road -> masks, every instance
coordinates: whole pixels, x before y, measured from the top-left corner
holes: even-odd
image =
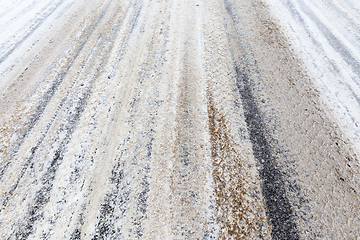
[[[94,0],[86,1],[62,0],[28,1],[0,1],[0,166],[0,239],[356,239],[360,234],[360,176],[359,153],[360,89],[359,4],[354,0],[339,1],[308,0],[212,0],[136,1]]]

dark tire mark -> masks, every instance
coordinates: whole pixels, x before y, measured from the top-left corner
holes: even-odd
[[[267,209],[267,213],[271,224],[272,232],[271,234],[273,239],[300,239],[294,219],[294,214],[292,211],[290,203],[286,196],[286,192],[283,174],[280,170],[273,155],[273,151],[266,137],[268,133],[261,117],[261,115],[254,96],[252,92],[252,87],[248,76],[245,69],[240,70],[238,65],[235,62],[236,82],[241,98],[245,112],[245,120],[249,131],[250,137],[253,147],[254,156],[261,166],[260,175],[262,182],[262,192],[264,196]]]
[[[52,118],[50,123],[48,123],[43,132],[41,138],[37,141],[36,146],[32,148],[31,154],[27,159],[25,163],[20,172],[20,175],[16,181],[5,196],[2,204],[3,204],[4,208],[8,203],[10,199],[13,195],[19,184],[22,178],[26,172],[28,168],[32,163],[34,158],[36,155],[37,150],[40,146],[47,135],[48,132],[56,117],[59,110],[63,105],[66,99],[67,98],[63,98],[63,99],[58,107],[57,112],[56,110],[53,118]],[[1,213],[2,209],[0,209]]]
[[[123,154],[128,149],[125,147],[127,140],[118,148],[122,149],[119,157],[117,161],[118,163],[114,167],[111,172],[111,176],[110,181],[113,189],[108,192],[104,197],[104,201],[101,205],[100,210],[100,214],[98,217],[99,221],[97,223],[95,227],[95,233],[92,239],[94,240],[101,239],[105,239],[108,237],[111,239],[119,239],[122,232],[122,228],[115,228],[114,222],[125,216],[126,208],[126,204],[129,199],[130,191],[129,183],[127,181],[123,181],[124,179],[124,175],[128,176],[130,173],[124,173],[123,169],[124,167],[124,163],[122,159]],[[132,19],[128,28],[129,32],[126,37],[123,43],[122,42],[123,46],[118,54],[118,59],[116,63],[116,67],[118,67],[124,55],[125,47],[129,42],[130,37],[134,29],[138,23],[138,19],[142,8],[142,2],[136,1],[133,6],[135,10],[132,16]],[[116,70],[115,68],[109,76],[114,76]],[[115,217],[114,214],[116,208],[118,212],[118,217]],[[119,21],[123,22],[122,21],[121,17]]]
[[[80,240],[81,238],[81,231],[78,229],[76,229],[72,234],[70,238],[70,240]]]
[[[77,126],[77,124],[80,119],[82,112],[84,111],[87,104],[87,100],[90,95],[90,90],[84,94],[84,96],[77,102],[77,106],[71,111],[69,111],[69,116],[64,124],[63,123],[60,129],[66,133],[66,137],[61,141],[60,145],[53,155],[50,165],[41,179],[42,186],[41,189],[36,192],[35,197],[29,208],[30,209],[26,215],[22,222],[18,223],[17,228],[14,232],[16,239],[27,239],[33,231],[33,226],[35,222],[43,218],[43,214],[41,211],[44,207],[50,200],[50,193],[53,187],[53,182],[55,178],[57,171],[63,160],[67,145],[70,141],[71,137]]]
[[[129,200],[130,192],[129,183],[124,178],[129,176],[129,173],[125,173],[123,170],[124,166],[124,161],[121,160],[124,153],[127,149],[122,149],[119,157],[117,161],[117,165],[115,165],[111,172],[111,176],[110,180],[113,187],[115,188],[109,192],[105,196],[105,201],[101,204],[100,211],[99,220],[95,227],[95,232],[93,240],[104,239],[108,237],[111,239],[120,239],[122,230],[121,228],[115,228],[114,221],[119,221],[121,217],[125,216],[126,208],[126,204]],[[124,142],[121,147],[125,146],[125,140]],[[117,217],[114,217],[116,212]],[[118,193],[121,192],[121,194]]]
[[[145,156],[139,158],[136,154],[132,157],[134,167],[139,165],[141,169],[142,178],[132,176],[131,173],[124,171],[125,167],[128,163],[124,163],[123,156],[128,150],[127,144],[130,139],[126,139],[122,145],[117,148],[120,150],[120,156],[116,159],[117,164],[112,168],[110,181],[111,183],[111,189],[107,192],[101,205],[99,219],[95,227],[95,232],[93,240],[100,239],[120,239],[123,231],[123,227],[115,227],[115,223],[126,217],[127,203],[130,199],[130,193],[135,190],[131,189],[132,180],[138,181],[141,187],[136,193],[134,201],[136,205],[136,215],[130,220],[133,227],[134,237],[141,238],[144,230],[141,223],[147,218],[146,214],[148,203],[149,181],[150,165],[152,150],[152,144],[155,134],[153,127],[155,124],[155,117],[151,117],[145,122],[149,122],[146,128],[148,130],[142,133],[140,139],[136,140],[142,144],[136,147],[136,151],[144,146],[147,152]],[[123,46],[118,54],[119,58],[116,64],[117,69],[123,56],[125,47],[129,42],[130,37],[134,29],[139,23],[139,16],[142,10],[142,1],[136,1],[133,6],[134,10],[129,28],[129,32],[123,42]],[[130,118],[128,122],[133,128],[136,123],[132,112],[136,106],[141,95],[141,89],[135,93],[133,98],[129,105]],[[149,104],[146,116],[157,116],[157,110],[161,105],[162,101],[153,100],[149,100]],[[151,72],[141,72],[138,82],[141,86],[146,80],[152,76],[160,74],[156,68],[149,71]],[[164,56],[167,42],[165,41],[161,51],[158,51],[154,57],[161,63],[165,61]],[[114,76],[115,72],[109,75]],[[133,132],[130,130],[129,135]]]
[[[281,167],[277,164],[274,150],[270,145],[268,140],[270,135],[268,130],[263,120],[253,92],[254,87],[253,80],[250,79],[249,61],[246,56],[234,56],[234,47],[242,48],[241,43],[236,43],[236,47],[232,45],[232,38],[238,39],[238,36],[230,36],[230,31],[228,30],[228,37],[233,59],[236,84],[241,98],[244,110],[245,120],[249,133],[255,158],[261,167],[260,172],[260,177],[262,181],[261,186],[266,205],[268,218],[270,222],[272,231],[271,234],[273,239],[298,239],[300,238],[295,221],[295,217],[286,194],[284,175],[281,171]],[[225,0],[225,8],[230,17],[234,29],[241,19],[233,11],[233,7],[229,0]],[[236,31],[239,37],[241,35]]]
[[[91,90],[95,82],[101,75],[102,71],[98,69],[94,69],[95,71],[93,77],[90,81],[88,86],[84,90],[79,99],[70,99],[67,105],[68,107],[67,120],[59,127],[58,134],[65,131],[65,137],[61,140],[58,148],[55,152],[50,165],[41,179],[42,186],[41,189],[36,192],[34,200],[29,206],[29,210],[22,222],[18,223],[14,232],[17,239],[27,239],[33,232],[33,226],[35,222],[42,219],[43,214],[41,211],[50,200],[50,193],[53,187],[53,183],[56,173],[63,161],[67,146],[71,139],[71,137],[77,126],[82,114],[87,106],[87,102],[91,94]],[[114,31],[109,34],[112,36],[104,36],[100,34],[98,43],[94,47],[97,51],[104,52],[110,52],[114,44],[112,40],[118,33]],[[109,55],[107,54],[100,58],[100,66],[106,65]],[[105,43],[109,43],[111,45],[103,44],[105,39]]]
[[[123,141],[125,142],[117,148],[121,150],[120,155],[117,159],[117,164],[112,168],[110,181],[112,189],[105,195],[104,201],[101,205],[100,210],[99,220],[95,227],[95,232],[93,240],[102,239],[120,239],[123,228],[115,228],[115,223],[121,219],[126,217],[127,203],[130,199],[132,177],[130,172],[124,171],[125,166],[124,155],[128,154],[128,150],[127,146],[129,139]],[[149,140],[146,145],[147,153],[144,159],[140,160],[133,156],[135,162],[145,162],[144,170],[144,177],[140,180],[141,190],[137,195],[136,203],[137,207],[136,211],[139,213],[132,221],[137,238],[141,238],[143,235],[142,221],[146,219],[146,216],[148,192],[150,191],[148,179],[149,177],[150,167],[149,162],[151,161],[152,147],[152,143],[154,139],[155,131],[151,129],[145,135]],[[154,124],[154,119],[152,119],[151,124]]]
[[[40,100],[38,105],[35,109],[29,120],[26,123],[23,128],[18,134],[15,145],[11,147],[11,151],[8,158],[6,162],[7,163],[0,167],[0,182],[4,174],[7,169],[12,162],[12,158],[16,155],[19,150],[21,145],[25,140],[26,137],[31,131],[38,121],[45,110],[46,107],[53,97],[55,95],[56,91],[60,85],[82,50],[96,27],[102,19],[106,12],[110,3],[110,1],[101,13],[100,13],[96,22],[87,27],[84,31],[83,35],[85,35],[79,39],[82,39],[77,50],[74,55],[70,60],[69,64],[64,71],[61,72],[56,75],[55,79],[49,89],[45,93]]]

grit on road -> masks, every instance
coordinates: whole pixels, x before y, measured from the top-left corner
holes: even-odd
[[[38,1],[0,0],[0,166],[0,239],[356,239],[360,234],[360,129],[360,17],[360,5],[354,0],[337,1],[313,0],[179,0],[167,1],[137,0],[133,1],[103,0],[78,1],[72,0]]]

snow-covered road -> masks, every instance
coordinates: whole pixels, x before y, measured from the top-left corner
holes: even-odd
[[[295,47],[298,53],[303,59],[312,77],[314,83],[319,90],[322,98],[332,112],[331,114],[335,119],[347,136],[347,137],[359,154],[360,148],[360,2],[355,0],[347,0],[343,1],[333,0],[269,0],[270,5],[274,13],[280,20],[286,32],[290,36]]]
[[[359,4],[354,0],[339,1],[307,0],[185,0],[163,1],[140,0],[130,1],[102,0],[78,1],[71,0],[43,1],[0,1],[0,239],[318,239],[356,239],[360,234],[360,171],[359,160],[360,88]]]

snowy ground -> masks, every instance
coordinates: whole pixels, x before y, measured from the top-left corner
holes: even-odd
[[[306,65],[313,77],[315,83],[318,88],[323,99],[332,112],[332,116],[336,119],[342,130],[346,133],[349,140],[349,144],[354,144],[354,147],[359,154],[360,148],[360,2],[353,0],[340,1],[334,0],[310,0],[269,0],[268,2],[272,8],[273,12],[280,20],[287,34],[290,35],[298,53],[303,59]]]
[[[354,0],[339,1],[305,0],[195,0],[154,1],[146,0],[127,1],[105,0],[76,1],[70,0],[46,1],[0,1],[0,167],[0,239],[281,239],[356,239],[360,234],[360,170],[358,154],[360,150],[360,45],[360,5]]]

